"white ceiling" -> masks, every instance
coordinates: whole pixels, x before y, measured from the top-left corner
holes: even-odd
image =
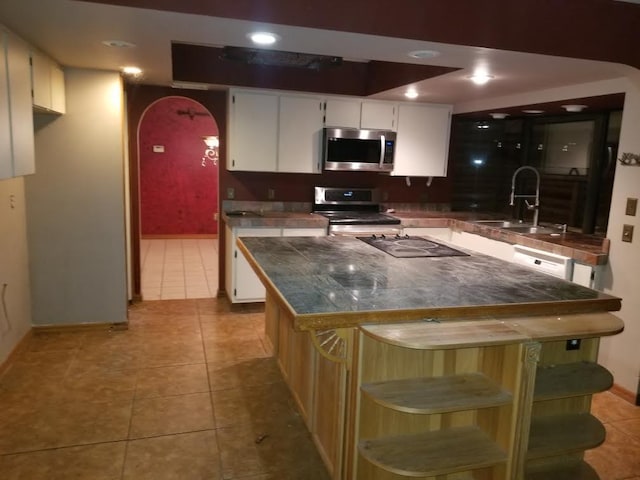
[[[281,40],[274,48],[279,50],[340,56],[348,60],[377,60],[391,62],[427,64],[463,68],[459,71],[413,84],[420,94],[418,101],[458,104],[476,100],[622,77],[631,68],[620,64],[434,43],[419,41],[278,25],[257,24],[253,22],[65,0],[0,0],[0,22],[65,66],[113,70],[132,64],[142,68],[145,74],[139,81],[144,84],[171,85],[171,41],[217,46],[251,46],[245,34],[258,29],[267,29],[281,35]],[[474,86],[467,78],[478,67],[483,67],[495,78],[488,85]],[[409,58],[407,52],[424,49],[440,51],[440,56],[424,61]],[[377,94],[374,98],[403,100],[404,87]],[[135,48],[112,48],[101,44],[106,40],[123,40],[136,44]]]

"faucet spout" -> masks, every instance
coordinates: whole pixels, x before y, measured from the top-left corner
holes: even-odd
[[[513,206],[516,198],[524,198],[527,209],[534,211],[533,225],[538,226],[539,203],[540,191],[540,175],[537,169],[531,166],[520,166],[514,173],[512,177],[510,200],[510,205]],[[535,195],[529,194],[516,194],[516,178],[523,170],[530,170],[534,172],[536,176],[536,188]],[[532,198],[535,199],[534,204],[530,204],[528,200]]]

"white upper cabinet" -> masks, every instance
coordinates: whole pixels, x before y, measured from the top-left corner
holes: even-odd
[[[33,119],[31,95],[31,75],[29,46],[19,38],[9,32],[0,30],[2,37],[2,52],[0,59],[3,65],[0,72],[0,134],[2,159],[0,157],[0,178],[7,178],[35,173],[35,161]]]
[[[321,97],[291,96],[281,96],[279,106],[279,128],[277,172],[306,173],[319,173],[321,169],[321,142],[323,111],[323,103]]]
[[[270,93],[239,91],[232,91],[230,95],[230,125],[228,138],[229,152],[227,163],[227,170],[254,171],[272,172],[276,170],[277,163],[278,121],[279,97],[276,93]]]
[[[394,167],[392,175],[401,176],[446,176],[448,157],[451,117],[452,109],[451,105],[399,104],[398,121]]]
[[[31,63],[33,87],[33,106],[38,109],[46,112],[61,113],[65,113],[65,96],[64,73],[60,66],[43,54],[35,50],[31,50]]]
[[[327,127],[354,128],[360,128],[361,100],[348,98],[327,98],[325,102],[325,116],[324,125]]]
[[[391,102],[371,101],[362,101],[360,128],[364,129],[387,130],[396,131],[396,104]]]

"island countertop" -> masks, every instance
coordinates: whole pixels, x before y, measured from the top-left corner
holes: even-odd
[[[429,258],[395,258],[353,237],[245,237],[238,240],[239,247],[269,291],[292,316],[295,330],[350,327],[366,323],[393,323],[422,319],[445,320],[525,315],[548,315],[620,310],[621,299],[487,256],[455,247],[466,252],[468,256]]]

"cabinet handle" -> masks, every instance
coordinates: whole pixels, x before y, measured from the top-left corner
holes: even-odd
[[[382,135],[380,137],[381,146],[380,159],[379,163],[379,167],[382,168],[383,166],[385,151],[385,137],[386,136]]]

